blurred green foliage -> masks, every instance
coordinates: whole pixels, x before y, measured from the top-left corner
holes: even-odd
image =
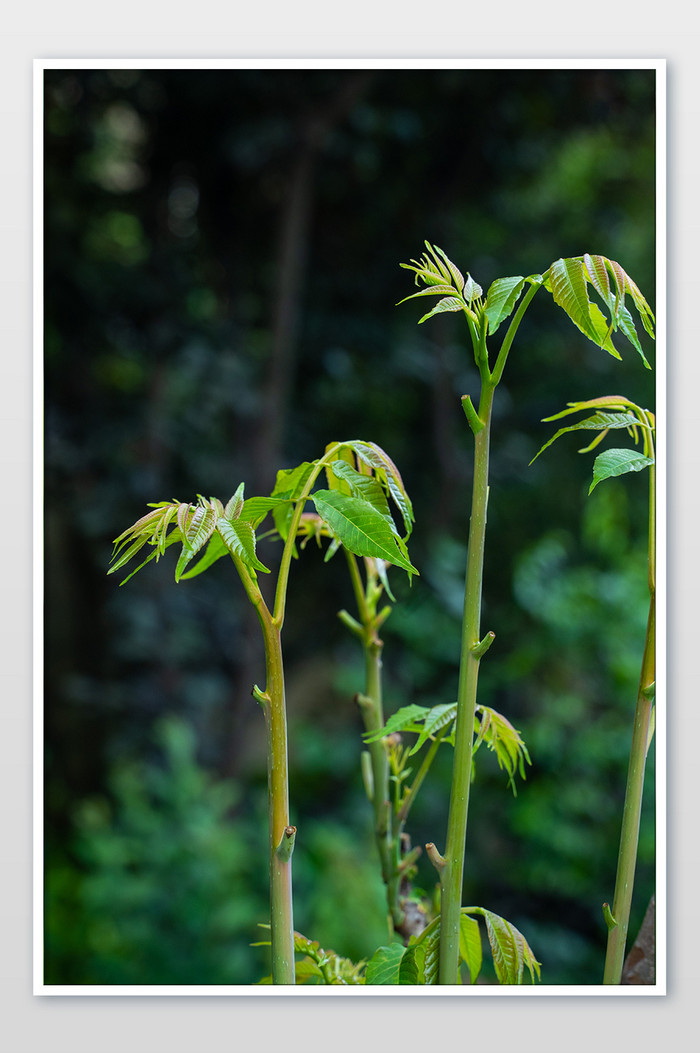
[[[419,328],[414,305],[393,306],[412,290],[398,264],[436,242],[485,288],[496,276],[543,271],[556,257],[594,251],[619,260],[654,305],[654,73],[647,70],[58,70],[45,73],[46,787],[46,975],[51,983],[252,983],[266,972],[254,925],[266,918],[265,736],[249,688],[264,675],[257,627],[230,566],[175,587],[167,558],[120,589],[106,574],[112,539],[152,501],[230,493],[245,479],[247,496],[269,491],[276,469],[318,457],[330,440],[356,435],[379,442],[399,465],[417,515],[411,554],[422,575],[412,586],[391,578],[399,602],[385,626],[386,709],[454,700],[472,449],[459,398],[476,387],[471,353],[458,319],[442,316]],[[594,348],[546,297],[536,297],[520,331],[495,403],[483,623],[497,638],[482,666],[480,700],[504,713],[523,734],[534,763],[514,802],[493,756],[478,756],[464,897],[514,920],[543,964],[544,984],[600,982],[605,936],[600,904],[612,895],[627,754],[645,620],[646,489],[642,477],[606,482],[586,497],[592,458],[578,456],[573,435],[527,466],[552,429],[538,422],[571,400],[618,392],[652,408],[654,380],[631,352],[619,363]],[[359,774],[360,723],[351,701],[362,682],[362,657],[334,614],[353,601],[342,559],[325,564],[311,545],[295,564],[284,639],[291,729],[291,793],[296,824],[297,928],[343,955],[367,957],[386,934],[366,805]],[[444,838],[450,757],[443,750],[411,816],[413,843]],[[650,757],[632,930],[639,926],[654,883],[653,761]],[[422,858],[417,883],[430,892],[436,875]],[[261,543],[267,566],[278,550]]]

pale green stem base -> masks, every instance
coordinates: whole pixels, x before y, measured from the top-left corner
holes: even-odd
[[[651,715],[654,703],[647,690],[654,681],[655,615],[655,600],[652,595],[649,616],[642,673],[635,713],[622,824],[614,897],[612,906],[613,926],[609,929],[603,983],[607,985],[620,985],[627,940],[637,856],[645,766],[650,730]]]
[[[474,472],[466,576],[454,759],[445,854],[440,866],[441,904],[439,983],[447,985],[459,984],[459,930],[467,823],[471,777],[477,686],[480,658],[474,651],[480,643],[480,616],[488,489],[490,422],[494,387],[485,384],[479,409],[479,417],[484,425],[475,435]]]

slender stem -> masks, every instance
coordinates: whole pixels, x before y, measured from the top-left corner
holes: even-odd
[[[382,876],[387,892],[387,903],[392,925],[396,926],[402,922],[402,913],[398,899],[399,876],[394,861],[390,817],[389,762],[384,742],[380,739],[367,743],[372,773],[372,802],[374,813],[374,834],[380,860]],[[360,708],[366,732],[375,732],[384,726],[382,690],[382,652],[383,644],[376,631],[376,616],[363,588],[356,557],[345,550],[359,615],[362,623],[362,643],[365,661],[365,685]]]
[[[435,735],[406,796],[397,813],[396,818],[400,828],[405,824],[410,809],[425,778],[439,747],[441,741],[450,728],[448,724]]]
[[[603,983],[609,985],[620,985],[627,939],[637,857],[646,758],[649,742],[654,703],[651,689],[655,679],[655,466],[651,464],[649,491],[649,575],[650,605],[631,744],[612,912],[614,923],[608,934]],[[652,440],[650,435],[645,441],[645,453],[653,456]]]
[[[326,451],[323,457],[316,462],[302,491],[295,505],[286,542],[284,547],[278,575],[273,617],[280,630],[284,620],[288,579],[291,562],[294,552],[296,535],[305,505],[319,474],[334,457],[338,450],[342,447],[342,443],[336,443]]]
[[[500,349],[492,375],[493,382],[495,386],[500,382],[510,348],[526,310],[534,296],[540,287],[539,283],[533,283],[523,298],[513,319],[510,325]]]
[[[477,684],[480,659],[474,652],[480,641],[480,617],[488,488],[490,424],[495,384],[491,381],[483,384],[479,415],[485,426],[474,435],[474,473],[466,575],[454,758],[444,866],[440,870],[441,911],[439,984],[459,984],[459,927],[471,772]]]
[[[254,695],[262,706],[265,718],[267,746],[270,898],[272,962],[272,982],[277,985],[295,985],[295,977],[292,878],[292,855],[296,830],[290,825],[289,806],[287,729],[284,674],[281,641],[281,624],[276,623],[265,603],[256,581],[240,558],[233,553],[233,559],[247,594],[257,612],[264,638],[266,666],[266,687],[264,693],[254,688]]]

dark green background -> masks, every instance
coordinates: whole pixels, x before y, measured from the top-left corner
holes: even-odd
[[[454,699],[471,469],[471,438],[459,401],[477,382],[466,329],[450,314],[417,327],[423,301],[394,306],[413,286],[398,264],[420,254],[427,237],[486,288],[497,276],[543,272],[557,257],[596,251],[621,262],[654,305],[655,73],[649,70],[143,70],[50,70],[45,73],[46,781],[46,981],[67,984],[249,984],[266,972],[265,949],[252,948],[267,911],[265,764],[262,719],[249,688],[264,677],[261,644],[233,568],[221,562],[201,579],[174,585],[174,557],[147,568],[122,589],[106,572],[113,537],[143,513],[147,501],[215,495],[226,501],[243,479],[247,496],[270,491],[276,469],[316,458],[332,439],[369,438],[386,449],[401,469],[417,515],[410,556],[422,573],[411,588],[394,572],[397,607],[384,628],[387,710]],[[576,436],[562,439],[529,469],[528,463],[553,429],[539,421],[572,400],[619,392],[651,408],[654,379],[628,344],[619,363],[586,341],[547,294],[539,293],[525,318],[496,397],[482,627],[498,636],[482,666],[481,701],[502,711],[522,732],[534,762],[514,801],[492,756],[480,752],[471,804],[464,901],[490,908],[521,927],[542,964],[543,983],[599,983],[606,940],[600,904],[612,896],[627,752],[646,615],[646,481],[643,475],[607,482],[586,498],[593,456],[578,456]],[[285,642],[288,682],[297,928],[351,958],[367,956],[386,936],[368,810],[359,778],[360,724],[351,697],[362,685],[361,654],[334,614],[353,602],[344,564],[308,548],[293,568]],[[413,843],[444,843],[450,756],[446,748],[411,817]],[[636,932],[654,885],[653,795],[647,792],[632,929]],[[430,892],[436,874],[423,858],[416,883]],[[262,542],[262,559],[275,562],[278,550]]]

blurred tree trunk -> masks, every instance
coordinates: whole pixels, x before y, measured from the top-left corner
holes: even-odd
[[[311,227],[314,180],[318,159],[330,134],[347,115],[375,76],[371,71],[352,72],[341,84],[337,92],[322,106],[309,110],[299,121],[298,148],[291,169],[280,224],[276,288],[274,292],[274,311],[272,323],[272,348],[266,372],[262,414],[255,452],[256,473],[259,484],[265,491],[272,488],[283,448],[289,409],[294,392],[300,314]]]

